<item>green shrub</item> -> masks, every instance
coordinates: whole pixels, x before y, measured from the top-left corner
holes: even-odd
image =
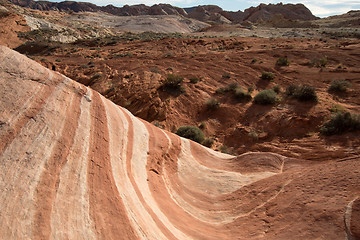
[[[181,76],[173,74],[168,74],[164,82],[163,80],[162,86],[165,90],[172,91],[180,92],[184,92],[183,79],[185,79]]]
[[[231,151],[228,146],[224,145],[222,145],[219,150],[223,153],[230,154],[231,154]]]
[[[214,140],[211,138],[206,138],[203,142],[202,144],[205,146],[210,148],[214,143]]]
[[[202,77],[192,77],[189,79],[191,83],[195,84],[201,81],[202,79]]]
[[[328,59],[327,61],[327,56],[325,56],[319,59],[315,58],[313,59],[309,62],[309,66],[312,67],[316,66],[317,68],[324,67],[327,65]]]
[[[249,92],[245,92],[241,87],[237,87],[234,91],[234,97],[239,101],[248,101],[252,99],[251,93]]]
[[[205,105],[206,103],[207,108],[211,110],[214,110],[220,107],[220,103],[217,99],[211,98],[207,100],[206,99]]]
[[[91,78],[91,80],[96,80],[102,77],[102,74],[98,73],[94,74]]]
[[[178,128],[176,134],[182,137],[190,139],[196,142],[201,143],[204,141],[204,135],[202,131],[198,127],[192,126],[182,126]]]
[[[345,112],[348,110],[343,106],[338,104],[336,104],[332,106],[330,110],[332,113]]]
[[[229,84],[225,87],[219,88],[216,90],[216,93],[220,94],[224,94],[231,91],[235,91],[235,89],[239,87],[239,86],[237,82],[233,82]]]
[[[280,86],[277,85],[273,87],[274,93],[275,91],[278,95],[281,91],[281,90]]]
[[[277,94],[271,89],[267,89],[269,90],[264,90],[258,93],[254,98],[254,102],[257,104],[266,105],[270,104],[274,104],[275,103],[277,99]]]
[[[276,66],[289,66],[290,62],[288,61],[287,57],[279,57],[276,62]]]
[[[228,83],[227,89],[226,87],[227,91],[233,91],[237,88],[239,87],[239,86],[237,82],[233,82],[229,84]]]
[[[324,123],[321,129],[320,130],[321,133],[325,135],[329,135],[340,134],[345,132],[354,131],[360,130],[360,114],[356,115],[357,114],[351,114],[348,112],[339,112],[334,115],[331,118],[328,122]]]
[[[347,90],[347,88],[351,87],[351,83],[349,81],[343,80],[333,80],[331,83],[330,88],[329,86],[329,91],[340,92],[346,92]]]
[[[201,129],[205,129],[206,127],[206,123],[205,122],[201,122],[199,125],[200,130]]]
[[[269,80],[270,81],[274,79],[274,74],[271,72],[263,72],[261,76],[261,79],[265,80]]]
[[[291,84],[286,90],[286,94],[291,97],[293,97],[301,101],[317,101],[317,96],[314,88],[310,86],[306,85],[297,85]]]
[[[227,89],[223,87],[217,89],[216,88],[215,93],[219,94],[223,94],[222,95],[226,93],[227,91]]]
[[[227,73],[223,73],[222,77],[225,78],[229,79],[230,77],[231,79],[231,74],[226,72]]]

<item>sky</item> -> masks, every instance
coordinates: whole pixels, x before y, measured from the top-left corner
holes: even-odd
[[[163,3],[167,3],[179,7],[189,7],[201,5],[217,5],[225,10],[232,11],[236,11],[240,10],[243,11],[247,8],[254,6],[257,6],[261,3],[271,3],[275,4],[280,2],[279,1],[243,0],[213,0],[209,1],[199,0],[143,0],[78,0],[76,1],[91,2],[100,6],[104,6],[110,4],[120,7],[127,4],[127,5],[144,4],[150,6],[156,4]],[[290,3],[296,4],[297,3],[301,3],[305,5],[316,16],[320,17],[324,17],[341,14],[345,13],[351,10],[360,10],[360,0],[302,0],[301,2],[298,0],[289,0],[287,1],[282,1],[283,4]],[[56,1],[61,1],[59,0],[53,0]]]

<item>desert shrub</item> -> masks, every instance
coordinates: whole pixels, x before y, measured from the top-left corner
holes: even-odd
[[[257,141],[259,138],[259,137],[256,131],[255,130],[251,130],[248,135],[253,141]]]
[[[4,11],[0,11],[0,18],[2,18],[6,17],[10,15],[10,12]]]
[[[310,67],[314,67],[314,66],[319,68],[321,67],[325,67],[327,65],[328,59],[327,61],[327,56],[322,56],[324,57],[317,59],[319,58],[315,58],[310,61],[309,64]]]
[[[202,131],[198,127],[192,126],[182,126],[178,128],[176,134],[182,137],[190,139],[196,142],[201,143],[204,141],[204,135]]]
[[[266,105],[270,104],[274,104],[275,103],[277,99],[277,94],[271,89],[267,89],[269,90],[264,90],[258,93],[254,98],[254,102],[257,104]]]
[[[207,100],[206,99],[205,105],[206,103],[207,108],[211,110],[214,110],[220,107],[220,103],[217,99],[211,98]]]
[[[249,92],[245,92],[241,87],[237,87],[234,91],[234,97],[239,101],[247,101],[251,100],[252,96],[251,98],[251,93]]]
[[[184,92],[183,80],[184,78],[181,76],[173,74],[168,74],[166,79],[163,81],[162,85],[163,89],[170,91],[180,92]]]
[[[206,125],[206,123],[205,122],[201,122],[199,125],[200,130],[201,129],[205,129]]]
[[[219,88],[215,90],[215,93],[220,94],[225,94],[227,91],[227,89],[223,87],[221,88]]]
[[[251,63],[253,64],[257,62],[258,61],[255,57],[254,59],[252,59]]]
[[[273,87],[274,93],[275,91],[278,95],[279,94],[281,90],[280,86],[277,85]]]
[[[225,78],[229,79],[230,77],[231,79],[231,74],[226,72],[224,73],[223,73],[222,77]]]
[[[340,92],[346,92],[347,90],[347,88],[351,87],[351,83],[348,81],[341,79],[343,80],[333,80],[331,83],[330,88],[329,86],[329,91]]]
[[[233,82],[229,84],[225,87],[219,88],[216,90],[216,93],[220,94],[224,94],[231,91],[235,91],[235,89],[239,87],[239,86],[237,82]]]
[[[354,131],[360,130],[360,114],[356,115],[357,114],[351,114],[348,112],[339,112],[334,115],[331,118],[328,122],[325,122],[320,130],[321,133],[325,135],[329,135],[340,134],[345,132]]]
[[[102,77],[102,74],[101,73],[98,73],[94,74],[91,78],[91,80],[96,80]]]
[[[289,96],[294,96],[296,91],[297,91],[298,87],[298,85],[292,84],[290,85],[286,88],[286,95]]]
[[[231,151],[228,146],[224,145],[222,145],[219,150],[223,153],[230,154],[231,154]]]
[[[227,91],[233,91],[237,88],[239,87],[239,86],[237,82],[233,82],[229,84],[228,83],[227,89],[226,87]]]
[[[276,66],[289,66],[290,62],[288,61],[287,57],[279,57],[276,62]]]
[[[332,113],[345,112],[348,110],[343,106],[338,104],[334,104],[331,108],[330,110]]]
[[[192,77],[189,79],[191,83],[195,84],[201,81],[202,79],[202,77]]]
[[[291,84],[286,90],[286,94],[291,97],[293,97],[301,101],[317,101],[317,97],[315,89],[313,87],[306,85],[297,85]]]
[[[211,138],[206,138],[203,142],[202,144],[205,146],[210,148],[214,143],[214,140]]]
[[[261,79],[265,80],[269,80],[270,81],[274,79],[274,74],[271,72],[263,72],[261,76]]]
[[[249,88],[248,86],[248,92],[251,93],[254,91],[254,87],[250,86]]]

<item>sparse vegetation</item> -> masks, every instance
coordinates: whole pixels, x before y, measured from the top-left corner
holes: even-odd
[[[183,85],[183,79],[185,79],[181,76],[173,74],[168,74],[166,79],[163,81],[162,86],[164,90],[169,91],[177,92],[181,93],[185,92],[185,89]]]
[[[210,148],[214,143],[214,139],[210,138],[206,138],[203,142],[202,144],[205,146]]]
[[[219,149],[222,153],[231,154],[232,154],[231,151],[231,150],[228,146],[224,145],[222,145]]]
[[[251,100],[251,92],[254,90],[251,88],[249,88],[247,93],[241,88],[237,82],[233,82],[229,84],[224,88],[220,88],[216,90],[216,93],[220,94],[224,94],[228,92],[230,92],[234,95],[232,96],[239,101],[247,101]]]
[[[281,91],[281,89],[279,85],[277,85],[273,87],[274,93],[275,91],[278,95]]]
[[[241,87],[237,87],[234,91],[234,97],[239,101],[248,101],[252,99],[251,93],[249,92],[245,92]]]
[[[233,91],[238,87],[239,87],[238,83],[237,82],[233,82],[229,84],[225,87],[219,88],[216,90],[216,93],[220,94],[224,94],[228,92]]]
[[[287,57],[279,57],[276,62],[276,66],[289,66],[290,62],[288,61]]]
[[[231,79],[231,74],[227,72],[226,72],[224,73],[223,73],[222,77],[225,78],[229,79],[230,77]]]
[[[202,77],[194,77],[196,76],[192,77],[189,79],[191,83],[195,84],[201,81],[202,79]]]
[[[274,79],[274,74],[271,72],[263,72],[260,78],[263,80],[267,80],[270,81]]]
[[[254,97],[254,103],[264,105],[274,104],[276,102],[277,98],[277,94],[272,89],[268,89],[260,92]]]
[[[255,130],[251,130],[248,135],[249,135],[249,136],[253,141],[257,141],[259,139],[258,134]]]
[[[286,95],[290,97],[293,97],[301,101],[317,101],[317,97],[316,92],[314,88],[308,85],[297,85],[293,84],[289,86],[288,86],[286,90]]]
[[[206,103],[207,108],[210,110],[214,110],[220,107],[220,103],[217,99],[213,98],[209,98],[211,99],[206,100],[205,105]]]
[[[101,73],[97,73],[95,74],[94,74],[91,78],[92,81],[96,80],[100,78],[101,78],[102,74]]]
[[[320,58],[314,58],[309,62],[309,66],[311,67],[315,67],[314,66],[318,68],[323,67],[325,67],[327,64],[328,63],[327,56],[324,56]]]
[[[325,135],[330,135],[339,134],[347,132],[356,131],[360,130],[360,114],[352,114],[348,112],[339,112],[334,115],[333,115],[329,121],[323,124],[323,126],[320,130],[321,133]]]
[[[343,106],[338,104],[335,104],[335,106],[334,104],[330,110],[332,113],[345,112],[348,110]]]
[[[351,87],[351,83],[349,81],[341,79],[342,80],[333,80],[331,83],[330,88],[329,86],[329,91],[338,92],[346,92],[349,87]]]
[[[177,129],[176,134],[182,137],[190,139],[196,142],[201,143],[204,141],[204,135],[202,131],[198,127],[192,126],[182,126]]]
[[[206,125],[206,123],[205,122],[201,122],[199,125],[200,130],[201,129],[205,129]]]

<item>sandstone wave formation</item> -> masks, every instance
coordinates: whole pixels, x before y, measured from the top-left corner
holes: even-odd
[[[248,153],[237,157],[219,153],[156,127],[135,117],[131,113],[107,100],[98,93],[58,73],[49,70],[24,56],[5,47],[0,47],[0,232],[2,239],[346,239],[359,239],[360,193],[359,179],[360,161],[356,157],[334,161],[317,163],[293,159],[270,153]]]

